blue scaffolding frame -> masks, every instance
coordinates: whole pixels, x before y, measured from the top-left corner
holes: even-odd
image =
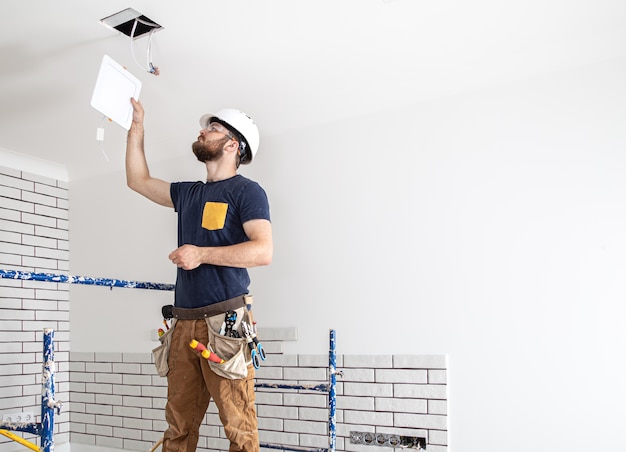
[[[44,347],[42,407],[42,423],[22,424],[0,422],[0,433],[34,450],[40,450],[44,452],[52,452],[54,447],[53,433],[54,425],[54,411],[60,411],[62,403],[54,400],[55,387],[54,382],[54,331],[50,329],[44,329]],[[298,385],[264,384],[254,384],[258,388],[288,389],[295,390],[310,390],[328,393],[328,404],[329,412],[328,431],[329,447],[325,449],[309,449],[292,446],[260,443],[260,447],[265,448],[301,452],[335,452],[336,448],[336,376],[343,374],[336,369],[336,331],[331,329],[329,333],[329,361],[328,372],[329,384],[323,384],[311,386]],[[134,288],[173,291],[176,285],[105,278],[97,278],[47,273],[40,273],[0,269],[0,278],[10,279],[42,281],[60,283],[90,285],[125,288]],[[41,449],[37,449],[35,445],[21,438],[11,434],[7,431],[19,431],[34,434],[41,437]],[[159,443],[151,449],[156,450]]]
[[[54,351],[54,330],[50,329],[44,329],[43,342],[42,396],[41,405],[41,423],[34,423],[0,422],[0,429],[4,430],[3,435],[33,450],[45,452],[52,452],[54,449],[54,440],[53,436],[55,411],[59,413],[63,402],[55,401],[55,374]],[[9,433],[11,431],[16,431],[38,435],[41,439],[41,447],[39,448],[34,444],[16,435]]]

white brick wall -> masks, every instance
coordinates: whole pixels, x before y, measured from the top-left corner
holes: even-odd
[[[354,445],[349,442],[350,431],[366,431],[425,437],[428,441],[428,451],[445,452],[447,440],[445,356],[407,357],[388,356],[383,360],[390,368],[380,374],[380,369],[369,367],[378,360],[370,357],[337,355],[337,368],[345,374],[337,379],[337,450],[383,452],[380,447]],[[71,442],[133,450],[147,450],[160,438],[165,428],[164,409],[167,393],[165,379],[157,376],[149,354],[71,353]],[[257,388],[257,407],[261,442],[309,448],[328,448],[328,394],[316,391],[266,388]],[[301,385],[326,383],[328,355],[292,355],[270,354],[257,373],[257,383]],[[211,404],[203,423],[198,451],[227,450],[228,446],[215,406]],[[436,368],[422,368],[425,364]],[[434,381],[427,381],[432,373]],[[275,348],[272,343],[265,348]]]
[[[28,411],[36,415],[36,421],[41,423],[41,379],[43,355],[43,328],[55,329],[55,360],[58,373],[55,377],[57,400],[67,400],[69,388],[69,290],[67,285],[44,282],[0,279],[0,415]],[[7,270],[19,270],[37,272],[62,272],[68,269],[69,256],[68,227],[68,183],[0,166],[0,268]],[[69,416],[63,414],[55,418],[55,444],[61,444],[70,440]],[[2,436],[0,440],[0,451],[23,450],[23,447]],[[33,442],[38,440],[34,435],[18,434]]]

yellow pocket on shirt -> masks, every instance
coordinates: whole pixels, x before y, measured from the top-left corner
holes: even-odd
[[[206,202],[204,207],[202,219],[202,227],[208,230],[218,230],[223,229],[225,222],[226,215],[228,208],[228,203],[210,202]]]

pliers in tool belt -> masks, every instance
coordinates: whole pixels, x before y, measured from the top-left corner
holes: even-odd
[[[240,337],[238,332],[234,328],[237,318],[237,312],[230,310],[225,313],[225,319],[221,327],[219,334],[230,337]]]
[[[245,322],[242,322],[242,328],[247,341],[247,343],[251,351],[251,356],[253,365],[255,369],[259,369],[260,365],[260,360],[265,360],[266,356],[265,352],[261,344],[258,340],[252,326]]]

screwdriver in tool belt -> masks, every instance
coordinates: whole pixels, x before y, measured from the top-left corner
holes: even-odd
[[[189,345],[192,349],[200,351],[203,357],[208,360],[216,363],[223,364],[224,360],[218,356],[212,351],[208,350],[204,345],[197,341],[198,340],[193,339]]]

